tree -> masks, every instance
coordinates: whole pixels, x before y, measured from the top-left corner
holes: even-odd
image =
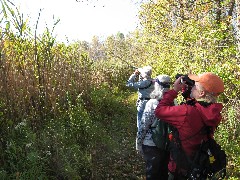
[[[103,44],[102,44],[97,36],[94,36],[92,39],[92,40],[89,51],[90,55],[90,59],[95,60],[93,61],[101,60],[105,59],[105,55],[104,48]]]

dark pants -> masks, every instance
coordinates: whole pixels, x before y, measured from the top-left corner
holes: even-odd
[[[143,145],[142,148],[143,146],[144,159],[146,163],[146,180],[167,180],[168,178],[168,168],[169,156],[169,152],[160,149],[155,146],[149,146]]]

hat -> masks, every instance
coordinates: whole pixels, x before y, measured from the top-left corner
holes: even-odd
[[[171,76],[165,75],[160,75],[155,78],[160,82],[165,83],[170,83],[171,82],[170,77]]]
[[[211,93],[215,96],[217,96],[224,91],[224,83],[222,79],[218,76],[210,72],[207,72],[199,75],[189,74],[188,77],[196,82],[199,82],[207,92]]]
[[[152,74],[152,67],[150,66],[144,66],[146,67],[138,68],[138,70],[143,78],[144,77],[145,77],[153,75]]]
[[[157,75],[155,82],[156,82],[161,86],[164,88],[170,88],[170,84],[171,80],[170,81],[170,76],[166,75],[159,75],[158,77]]]

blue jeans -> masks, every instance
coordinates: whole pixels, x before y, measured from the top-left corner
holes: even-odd
[[[138,110],[137,115],[137,127],[139,131],[139,129],[141,124],[141,120],[143,115],[144,109],[147,102],[147,100],[138,100],[137,103],[137,112]]]
[[[146,180],[168,180],[168,168],[169,156],[169,152],[158,148],[155,146],[149,146],[143,145],[142,147],[143,149],[144,159],[146,163]]]

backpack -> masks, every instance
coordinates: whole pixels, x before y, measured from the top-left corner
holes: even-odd
[[[182,149],[181,144],[179,137],[177,137],[178,133],[177,129],[174,129],[174,139],[171,143],[170,149],[172,158],[173,158],[176,163],[178,168],[182,168],[186,170],[187,170],[187,178],[192,180],[219,179],[223,179],[226,175],[226,171],[227,159],[225,151],[221,149],[221,147],[215,140],[210,137],[209,131],[210,127],[203,127],[205,128],[197,133],[201,133],[203,131],[207,132],[208,138],[206,141],[203,140],[199,147],[198,151],[195,153],[192,159],[189,158]],[[189,138],[191,138],[195,136],[194,134],[193,136]]]
[[[170,141],[168,136],[170,131],[171,131],[171,128],[169,124],[156,118],[154,122],[151,126],[152,136],[153,141],[157,147],[163,150],[167,150],[169,145]]]
[[[221,149],[221,147],[214,139],[210,138],[206,141],[203,141],[200,146],[199,150],[196,153],[193,160],[189,174],[189,178],[192,179],[222,179],[226,176],[226,172],[227,158],[225,151]]]

